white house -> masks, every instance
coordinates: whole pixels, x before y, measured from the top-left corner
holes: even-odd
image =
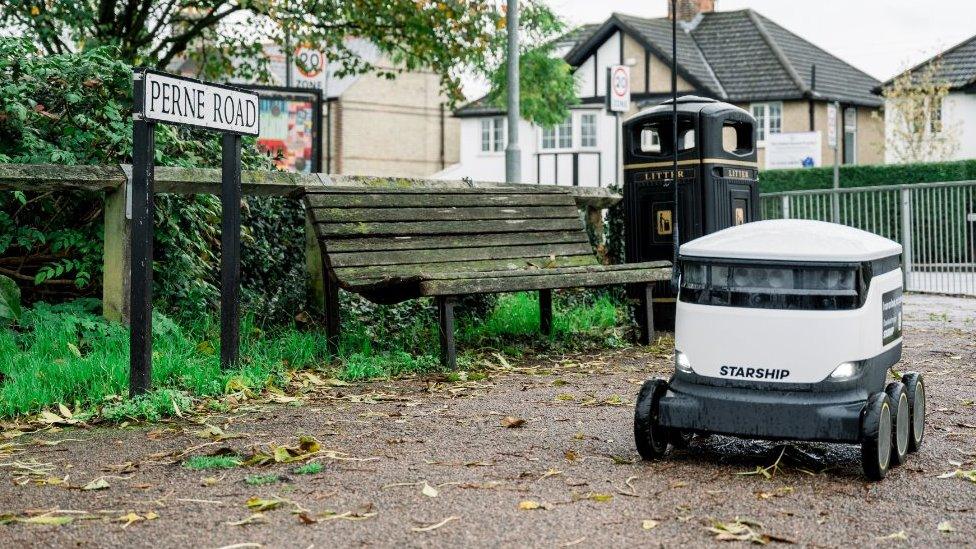
[[[843,112],[841,162],[847,164],[882,163],[884,136],[881,118],[872,115],[883,103],[872,91],[880,82],[750,9],[716,13],[713,0],[679,0],[678,64],[678,93],[703,96],[730,102],[752,112],[758,121],[759,165],[765,165],[765,135],[783,132],[826,132],[828,102],[840,101]],[[519,132],[522,155],[522,181],[532,183],[605,187],[616,183],[616,120],[604,107],[607,66],[629,65],[631,76],[631,109],[624,116],[668,99],[671,92],[671,18],[643,18],[615,13],[602,24],[581,27],[563,39],[560,53],[575,70],[580,100],[565,123],[552,128],[538,127],[522,121]],[[461,121],[459,162],[434,176],[449,179],[468,178],[487,181],[505,181],[506,113],[480,98],[454,112]],[[833,164],[834,154],[823,137],[822,163]]]
[[[913,76],[923,74],[935,64],[935,70],[932,76],[934,82],[948,84],[949,92],[940,105],[932,105],[929,115],[929,122],[924,130],[931,138],[937,138],[940,131],[950,131],[958,146],[949,158],[931,159],[927,160],[953,160],[976,159],[976,35],[967,40],[935,56],[908,70]],[[905,122],[896,119],[898,110],[888,99],[886,103],[885,113],[887,140],[897,139],[897,127]],[[886,155],[886,163],[892,163],[901,161],[891,148]],[[881,85],[877,92],[893,83],[894,78]]]

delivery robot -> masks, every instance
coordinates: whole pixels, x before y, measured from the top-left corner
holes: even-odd
[[[719,434],[762,439],[786,439],[860,444],[864,475],[873,480],[883,479],[891,466],[900,464],[922,443],[926,406],[924,381],[919,373],[908,373],[893,381],[888,372],[900,359],[902,350],[902,296],[901,245],[868,232],[836,224],[804,220],[767,220],[728,228],[681,245],[679,254],[680,272],[675,331],[675,371],[670,380],[651,379],[642,385],[636,407],[634,427],[637,450],[644,459],[662,458],[672,446],[685,444],[692,434]]]

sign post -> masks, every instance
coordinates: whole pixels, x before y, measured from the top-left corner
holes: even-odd
[[[630,68],[625,65],[612,65],[607,68],[606,97],[606,108],[615,114],[615,139],[616,159],[615,182],[618,186],[622,184],[622,168],[621,129],[620,117],[621,113],[629,111],[631,99],[630,94]]]
[[[221,198],[222,205],[221,252],[221,367],[231,367],[238,362],[239,330],[239,276],[241,173],[241,136],[259,134],[259,104],[257,94],[243,89],[213,84],[145,69],[136,69],[133,74],[134,121],[133,127],[132,212],[131,248],[130,395],[134,396],[149,390],[151,383],[152,349],[152,301],[155,125],[159,123],[177,124],[223,132]]]
[[[834,161],[833,170],[833,189],[839,189],[839,168],[840,162],[838,134],[838,116],[840,109],[840,105],[838,101],[827,105],[827,122],[828,144],[833,150]],[[839,194],[835,191],[831,196],[832,222],[839,223]]]

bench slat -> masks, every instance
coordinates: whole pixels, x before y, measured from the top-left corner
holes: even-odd
[[[454,261],[485,260],[492,259],[513,259],[531,257],[547,257],[552,254],[557,257],[592,254],[592,249],[588,243],[578,242],[566,244],[537,244],[521,246],[496,246],[461,248],[409,250],[397,251],[356,251],[345,253],[330,252],[329,257],[332,268],[390,265],[433,264]]]
[[[574,206],[522,207],[493,207],[435,207],[371,208],[327,208],[314,210],[315,219],[319,222],[373,222],[396,221],[435,221],[523,219],[579,218],[579,210]]]
[[[486,195],[470,194],[380,194],[360,192],[356,193],[306,194],[306,202],[314,216],[318,208],[363,208],[450,207],[509,206],[527,207],[532,206],[575,206],[575,200],[568,194],[521,194],[511,193]]]
[[[487,278],[483,277],[437,280],[424,280],[419,283],[420,295],[425,296],[454,295],[466,295],[476,293],[490,293],[578,287],[587,287],[650,282],[669,279],[671,275],[671,268],[658,268],[654,269],[599,270],[588,272],[561,274],[546,274]]]
[[[534,231],[581,230],[581,221],[577,218],[571,219],[559,219],[495,220],[474,222],[466,221],[399,222],[357,223],[316,223],[318,234],[324,238],[390,235],[480,234],[491,233],[516,233]]]
[[[433,274],[441,272],[526,270],[536,268],[543,271],[548,267],[555,268],[597,264],[596,259],[592,254],[556,257],[553,261],[549,256],[532,258],[476,260],[468,261],[455,261],[432,264],[390,265],[334,268],[337,279],[346,285],[355,286],[359,280],[372,280],[393,277],[407,278],[428,273]]]
[[[477,278],[482,277],[486,278],[507,277],[515,276],[517,277],[545,275],[550,276],[556,274],[576,274],[597,272],[663,269],[671,270],[671,261],[658,261],[638,263],[607,265],[600,264],[564,267],[557,269],[545,269],[522,271],[443,272],[423,275],[424,281],[445,280],[455,280]]]
[[[340,194],[344,193],[355,194],[371,193],[376,194],[430,195],[463,194],[483,195],[492,194],[545,194],[570,196],[568,190],[541,189],[532,185],[524,184],[514,185],[497,185],[481,187],[461,187],[443,186],[423,188],[411,187],[398,188],[394,187],[356,185],[352,186],[327,185],[319,186],[306,186],[306,191],[309,195],[334,194]]]
[[[532,233],[500,233],[475,235],[430,236],[426,235],[406,236],[394,236],[328,239],[325,241],[326,251],[331,254],[347,252],[369,252],[465,248],[484,246],[506,246],[540,244],[554,244],[583,243],[588,245],[588,239],[585,233],[577,229],[572,231],[540,231]]]

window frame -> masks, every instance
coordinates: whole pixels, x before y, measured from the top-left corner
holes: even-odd
[[[766,138],[773,133],[783,133],[783,122],[784,106],[783,101],[751,102],[749,112],[757,120],[756,129],[756,148],[764,148],[766,144]],[[777,131],[772,131],[773,127],[770,111],[773,106],[778,107],[778,124]],[[762,116],[757,116],[756,111],[757,108],[761,108],[762,112]]]
[[[579,149],[598,149],[599,147],[598,117],[596,112],[583,112],[579,114],[579,130],[580,134],[579,139]],[[588,118],[592,119],[592,133],[590,136],[584,135],[584,128],[586,125],[583,120]],[[592,144],[587,144],[586,140],[589,136],[592,140]]]
[[[843,164],[848,165],[853,165],[857,164],[858,124],[858,114],[856,106],[845,106],[842,110],[842,128]],[[852,138],[851,149],[851,158],[847,158],[847,138],[849,131]],[[853,112],[853,125],[848,125],[848,112]]]
[[[503,153],[505,149],[507,140],[507,130],[505,117],[481,117],[479,129],[481,142],[480,149],[480,155],[495,155]]]
[[[562,122],[548,127],[540,126],[539,137],[539,150],[548,152],[557,151],[569,151],[573,150],[575,142],[574,130],[575,126],[574,122],[575,116],[571,112],[566,120]],[[551,132],[552,146],[546,146],[547,134]],[[563,145],[564,137],[568,137],[569,143],[567,147]],[[569,128],[564,127],[568,124]]]

